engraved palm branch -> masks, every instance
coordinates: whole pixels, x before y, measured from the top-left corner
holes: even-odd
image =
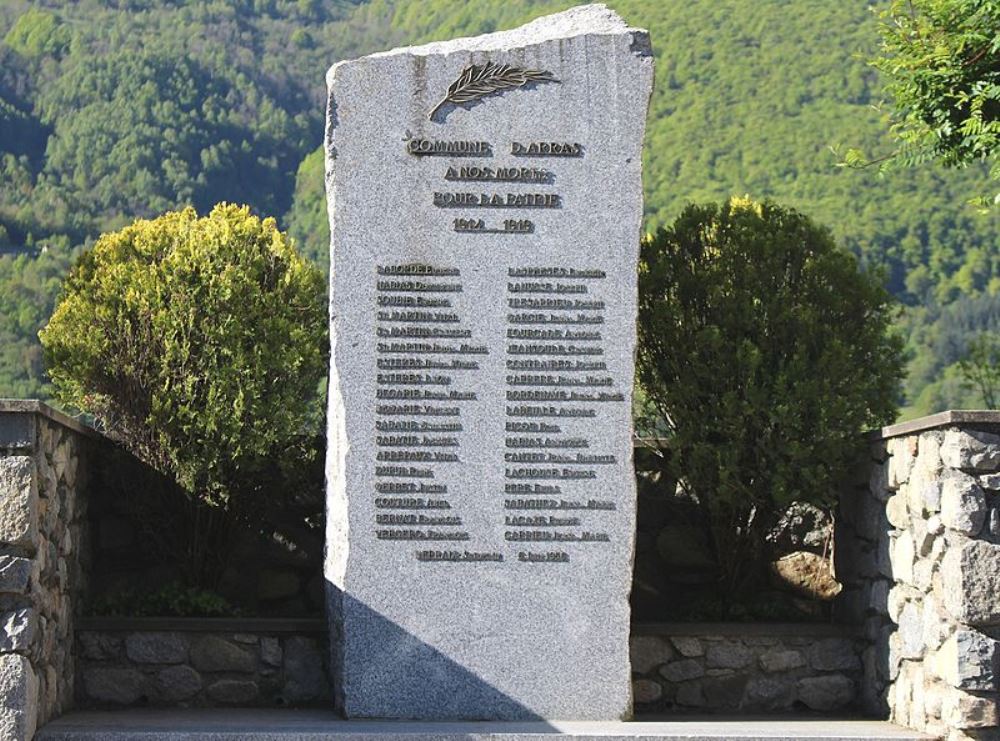
[[[457,80],[449,87],[446,95],[429,114],[428,118],[432,120],[442,107],[449,103],[457,105],[477,100],[487,95],[521,87],[532,82],[558,82],[551,72],[538,70],[517,68],[510,65],[488,62],[483,65],[470,65],[464,69]]]

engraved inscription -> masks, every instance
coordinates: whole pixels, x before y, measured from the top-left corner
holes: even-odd
[[[592,421],[602,405],[625,402],[625,394],[617,387],[604,359],[604,300],[599,296],[606,271],[592,267],[528,265],[507,268],[507,348],[505,386],[507,424],[504,445],[504,540],[511,544],[536,543],[560,543],[566,550],[543,551],[519,550],[509,556],[516,563],[547,564],[568,563],[577,547],[590,548],[610,542],[610,535],[602,527],[602,520],[617,510],[615,502],[587,495],[603,492],[600,483],[609,467],[619,463],[615,454],[593,449],[597,444]],[[534,297],[538,294],[586,295],[587,299]],[[527,511],[572,511],[580,514],[523,514]]]
[[[473,331],[467,325],[460,297],[464,290],[460,269],[444,265],[414,264],[376,266],[375,359],[375,436],[374,533],[377,540],[392,542],[473,540],[461,511],[457,511],[450,497],[456,493],[450,480],[456,468],[462,466],[463,406],[478,400],[474,376],[482,365],[473,357],[488,355],[487,346],[473,342]],[[471,555],[437,558],[426,555],[434,551],[414,551],[414,557],[421,561],[496,561],[487,551],[439,552]]]

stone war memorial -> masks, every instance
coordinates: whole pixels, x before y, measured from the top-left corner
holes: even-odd
[[[541,19],[514,31],[396,50],[334,65],[328,76],[327,171],[332,236],[327,575],[330,592],[336,704],[347,717],[453,719],[622,719],[631,715],[628,635],[635,504],[630,401],[634,366],[637,261],[642,211],[641,147],[654,70],[649,38],[602,5],[590,5]]]
[[[683,516],[647,506],[675,494],[674,480],[651,492],[642,457],[651,442],[634,438],[632,412],[642,194],[642,150],[654,66],[650,38],[603,5],[585,5],[503,32],[395,50],[337,63],[327,73],[326,185],[331,228],[330,347],[325,484],[318,456],[310,492],[273,509],[315,527],[289,548],[278,529],[249,528],[231,541],[235,565],[225,576],[246,601],[210,614],[138,611],[132,585],[152,580],[169,565],[143,545],[169,517],[170,482],[107,435],[36,400],[0,400],[0,741],[322,741],[517,741],[545,734],[578,741],[654,739],[997,739],[1000,726],[1000,411],[948,411],[857,435],[853,470],[831,490],[833,517],[800,533],[821,536],[822,556],[796,545],[795,555],[823,560],[837,589],[813,622],[782,622],[775,612],[754,622],[715,622],[642,605],[649,563],[666,572],[669,562],[643,560],[665,540],[683,550]],[[126,609],[91,609],[114,583],[129,585]],[[663,581],[665,599],[681,601],[682,581]],[[140,500],[157,505],[145,519],[131,519]]]

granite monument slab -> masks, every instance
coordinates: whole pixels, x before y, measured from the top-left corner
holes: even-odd
[[[641,151],[653,64],[648,36],[602,5],[588,5],[537,20],[516,30],[391,51],[337,64],[328,73],[327,184],[331,223],[331,369],[328,424],[326,577],[329,585],[335,693],[341,713],[355,718],[612,720],[630,715],[629,609],[635,509],[631,414],[638,249],[642,216]]]

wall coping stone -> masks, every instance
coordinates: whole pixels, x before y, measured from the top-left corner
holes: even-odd
[[[83,617],[76,620],[76,632],[85,631],[185,632],[282,633],[326,634],[328,628],[327,621],[323,618],[235,618],[231,617],[217,618],[167,617]]]
[[[29,414],[40,415],[77,433],[94,438],[102,438],[103,436],[93,428],[37,399],[10,399],[0,398],[0,425],[4,416],[15,414]]]
[[[754,637],[838,637],[853,638],[861,635],[861,627],[847,624],[819,623],[800,623],[742,622],[701,622],[657,623],[634,623],[630,632],[634,636],[687,636]]]
[[[948,410],[901,423],[887,426],[869,433],[870,437],[875,440],[886,440],[891,438],[909,435],[933,429],[958,425],[1000,425],[1000,411],[994,410]]]

